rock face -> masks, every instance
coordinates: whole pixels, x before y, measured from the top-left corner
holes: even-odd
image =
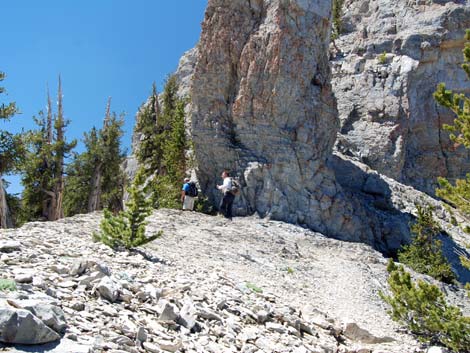
[[[337,147],[341,152],[356,157],[381,173],[433,195],[437,176],[444,176],[451,179],[464,176],[470,169],[470,154],[462,147],[457,148],[449,140],[448,133],[442,130],[442,124],[453,122],[453,116],[449,111],[438,107],[432,97],[438,83],[443,82],[453,90],[470,93],[470,83],[458,64],[462,62],[462,54],[464,30],[470,27],[470,7],[468,1],[456,1],[360,0],[346,0],[344,4],[343,28],[345,33],[334,43],[338,49],[333,56],[333,89],[337,99],[341,126]]]
[[[372,228],[360,206],[349,203],[326,164],[331,153],[339,126],[339,122],[330,83],[330,72],[327,54],[329,41],[331,2],[326,0],[306,1],[232,1],[212,0],[208,3],[199,46],[199,55],[192,81],[191,100],[191,131],[197,168],[196,173],[202,190],[215,204],[222,197],[215,187],[222,169],[229,169],[241,180],[242,194],[237,205],[237,213],[241,215],[256,213],[276,219],[302,224],[326,234],[348,239],[373,242]]]
[[[382,250],[396,250],[407,237],[409,219],[393,201],[393,181],[386,181],[374,171],[358,168],[355,163],[364,163],[380,173],[433,195],[437,176],[460,177],[470,168],[470,159],[467,151],[452,145],[440,126],[452,120],[450,113],[438,108],[431,97],[437,83],[444,80],[451,89],[470,91],[470,84],[456,64],[461,61],[463,29],[470,26],[468,1],[345,0],[344,33],[329,49],[338,48],[329,64],[326,55],[329,44],[330,0],[293,1],[236,1],[210,0],[208,5],[199,46],[184,55],[175,74],[180,85],[179,94],[191,97],[187,122],[188,134],[193,141],[196,176],[204,193],[216,205],[222,197],[215,187],[222,169],[230,169],[242,184],[242,194],[236,201],[236,214],[241,215],[257,214],[304,225],[330,236],[372,244]],[[333,67],[333,87],[330,86],[330,63]],[[336,140],[336,150],[342,152],[333,157],[331,153]],[[333,93],[337,96],[340,120],[337,111]],[[139,136],[134,136],[134,150],[138,145]],[[138,168],[136,162],[129,170]]]
[[[184,53],[179,62],[178,67],[175,73],[176,79],[178,83],[178,95],[181,97],[189,97],[192,78],[194,73],[198,55],[198,46],[194,47],[196,48],[191,49]]]

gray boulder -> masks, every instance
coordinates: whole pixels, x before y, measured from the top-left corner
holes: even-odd
[[[57,306],[45,303],[34,303],[36,304],[24,306],[24,308],[32,313],[41,320],[45,324],[56,332],[61,334],[65,332],[67,325],[64,313],[61,308]]]
[[[162,300],[159,304],[159,310],[160,314],[159,316],[159,320],[164,321],[176,321],[179,315],[178,312],[179,311],[176,307],[176,306],[170,303],[165,300]]]
[[[60,335],[49,327],[31,312],[27,310],[4,307],[0,309],[0,342],[7,343],[33,345],[38,344],[42,344],[59,340],[60,339]]]
[[[116,301],[119,297],[119,293],[122,291],[122,287],[117,283],[107,276],[106,276],[101,279],[101,280],[96,286],[96,290],[102,298],[106,299],[112,303]]]

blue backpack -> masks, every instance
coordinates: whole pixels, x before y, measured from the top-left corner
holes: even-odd
[[[189,185],[189,189],[187,193],[188,196],[193,197],[197,197],[198,195],[198,190],[196,184],[193,182],[191,182],[187,185]]]

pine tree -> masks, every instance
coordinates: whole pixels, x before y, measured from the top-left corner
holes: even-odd
[[[447,283],[451,283],[455,280],[455,276],[449,263],[442,253],[442,243],[436,237],[442,232],[439,224],[435,221],[432,213],[433,209],[429,206],[425,207],[416,204],[418,217],[416,221],[411,227],[411,231],[414,236],[411,244],[403,246],[397,255],[400,262],[407,265],[418,272],[429,275],[439,280]]]
[[[168,113],[170,115],[169,122],[170,129],[167,135],[167,140],[163,147],[163,155],[164,165],[166,166],[167,174],[173,179],[181,181],[184,176],[186,167],[185,158],[185,151],[187,147],[187,144],[185,132],[185,113],[186,101],[182,99],[177,99],[174,109]]]
[[[4,175],[18,170],[18,167],[22,159],[24,151],[21,135],[13,134],[8,131],[0,130],[0,228],[5,228],[13,226],[10,209],[8,203],[8,199],[12,197],[6,193],[3,177]],[[0,121],[8,121],[17,111],[16,103],[1,103],[0,108]],[[0,82],[5,79],[5,74],[0,71]],[[0,86],[0,94],[5,93],[5,89]]]
[[[92,191],[92,178],[97,164],[100,159],[101,149],[99,141],[99,132],[94,126],[89,132],[84,134],[84,139],[85,151],[82,153],[74,153],[72,160],[66,169],[65,189],[64,210],[65,216],[71,216],[77,214],[89,212],[89,201]]]
[[[446,124],[443,126],[450,134],[450,138],[455,144],[464,146],[470,149],[470,98],[461,93],[455,93],[450,90],[447,90],[445,84],[441,82],[433,96],[439,104],[453,111],[456,115],[453,125]],[[439,181],[441,188],[436,190],[437,195],[461,210],[465,215],[470,216],[470,173],[466,179],[457,180],[454,187],[449,181],[444,178],[440,178]],[[464,51],[463,49],[464,61],[462,68],[470,80],[470,30],[467,30],[465,38],[466,40]]]
[[[342,34],[343,30],[343,24],[342,20],[343,14],[343,10],[344,0],[333,0],[332,7],[332,32],[331,36],[333,41],[335,40]]]
[[[434,97],[439,104],[452,110],[457,115],[453,125],[444,125],[444,128],[449,131],[451,140],[458,144],[463,144],[466,148],[470,148],[470,98],[465,96],[463,93],[455,93],[450,90],[447,90],[444,83],[439,83],[437,90],[434,94]],[[463,50],[464,62],[461,66],[470,80],[470,30],[467,30],[465,37],[466,42]]]
[[[0,108],[0,119],[3,120],[7,120],[11,118],[17,111],[17,108],[15,103],[9,103],[5,105],[5,103],[1,103]],[[5,73],[1,72],[0,73],[0,82],[2,82],[5,78],[6,77]],[[5,88],[0,86],[0,94],[4,94],[5,92]]]
[[[32,117],[38,127],[36,130],[28,132],[26,136],[27,150],[24,163],[22,167],[23,172],[22,179],[22,184],[24,188],[22,195],[23,208],[26,210],[24,221],[37,220],[48,220],[48,205],[49,197],[45,191],[52,190],[52,182],[53,178],[52,167],[52,144],[48,142],[49,131],[47,125],[47,119],[43,113],[39,111],[39,117]]]
[[[470,97],[466,97],[463,93],[455,93],[450,90],[447,90],[445,84],[441,83],[434,94],[435,100],[441,105],[453,111],[456,116],[453,125],[446,124],[443,126],[450,134],[450,139],[457,145],[462,145],[470,149]],[[436,191],[436,195],[440,197],[461,211],[464,216],[470,219],[470,172],[465,179],[460,179],[456,180],[454,185],[445,178],[438,178],[440,186]],[[463,51],[464,63],[463,61],[462,68],[470,80],[470,30],[467,29],[465,37],[466,42]],[[470,258],[462,257],[462,264],[470,268]]]
[[[100,241],[109,246],[116,249],[122,247],[129,249],[143,245],[154,240],[162,235],[161,231],[149,237],[145,237],[146,218],[151,214],[152,210],[151,203],[146,196],[144,188],[145,174],[142,168],[137,174],[133,183],[128,190],[129,194],[129,200],[126,204],[126,210],[121,212],[117,215],[113,215],[113,213],[107,209],[104,210],[104,218],[101,224],[101,232],[98,234],[94,234],[94,240]]]
[[[186,168],[186,152],[188,143],[186,139],[184,118],[185,114],[186,100],[178,96],[178,85],[175,75],[168,77],[165,85],[162,97],[163,106],[162,113],[159,119],[160,133],[156,137],[160,143],[162,152],[161,159],[162,160],[160,169],[153,183],[154,187],[153,199],[155,207],[176,208],[180,207],[180,201],[179,203],[181,183],[184,177]]]
[[[172,75],[166,81],[161,97],[162,107],[158,105],[158,97],[154,86],[149,103],[142,108],[139,117],[136,131],[142,134],[142,143],[136,153],[139,163],[143,166],[146,177],[152,177],[152,198],[155,207],[177,208],[181,205],[179,201],[181,184],[184,177],[187,165],[186,154],[188,147],[185,130],[185,108],[188,100],[178,97],[178,85],[176,77]]]
[[[390,274],[388,281],[390,287],[391,295],[381,294],[382,299],[386,301],[391,307],[390,314],[394,320],[406,325],[410,329],[412,333],[420,337],[433,343],[440,343],[453,350],[460,353],[466,353],[470,352],[470,317],[464,316],[459,308],[448,304],[442,291],[436,286],[420,280],[416,283],[413,282],[409,273],[404,270],[402,266],[397,266],[391,260],[387,268]]]
[[[123,206],[122,202],[124,190],[124,175],[121,167],[126,155],[121,148],[121,138],[123,134],[122,128],[124,123],[123,115],[118,117],[115,112],[107,117],[103,128],[100,135],[103,146],[103,168],[101,188],[101,202],[100,209],[107,208],[115,212],[122,210]]]
[[[75,154],[73,160],[67,169],[65,204],[65,214],[69,216],[79,213],[85,213],[108,208],[114,212],[122,211],[122,201],[124,176],[120,166],[124,160],[125,156],[121,148],[122,127],[124,122],[122,116],[118,117],[115,113],[110,113],[110,98],[107,105],[105,117],[103,121],[103,126],[99,131],[94,126],[89,133],[85,133],[84,142],[86,151],[80,154]]]
[[[48,111],[46,117],[41,111],[38,118],[33,118],[38,126],[37,130],[29,133],[27,138],[28,148],[23,166],[23,174],[22,183],[24,187],[23,196],[23,207],[28,210],[27,220],[35,220],[39,219],[53,221],[64,217],[63,205],[64,191],[64,178],[65,160],[76,144],[75,140],[68,143],[65,136],[65,129],[69,123],[64,117],[61,79],[59,76],[57,114],[53,117],[51,100],[48,92]]]
[[[71,151],[75,147],[76,143],[67,144],[65,140],[65,129],[69,122],[65,120],[63,110],[63,99],[61,79],[59,75],[58,92],[58,110],[56,118],[54,122],[55,136],[55,142],[53,145],[53,160],[54,182],[52,190],[49,194],[51,197],[50,207],[48,212],[49,220],[57,220],[64,217],[63,205],[64,191],[64,159]]]
[[[160,110],[158,93],[154,82],[152,88],[152,93],[147,104],[144,104],[141,108],[138,115],[137,122],[134,133],[141,135],[139,146],[139,148],[136,152],[136,156],[140,165],[144,166],[146,175],[150,175],[155,171],[160,169],[161,163],[160,157],[162,153],[161,148],[161,144],[157,137],[161,132],[161,127],[159,127],[159,117],[161,113]]]

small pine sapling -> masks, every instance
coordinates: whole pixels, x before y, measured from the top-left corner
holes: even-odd
[[[451,283],[455,280],[455,276],[449,263],[442,253],[442,243],[437,238],[441,231],[439,224],[435,220],[432,213],[433,209],[429,206],[424,207],[417,205],[417,220],[411,227],[411,231],[414,236],[411,244],[403,246],[398,255],[398,260],[402,263],[407,265],[417,272],[429,275],[439,280],[447,283]]]
[[[145,189],[143,186],[145,182],[144,172],[142,168],[137,174],[134,182],[129,189],[129,200],[126,206],[126,210],[121,212],[117,215],[113,215],[111,211],[107,210],[104,211],[104,218],[101,224],[101,233],[94,233],[94,239],[100,241],[109,246],[116,249],[122,247],[129,249],[146,244],[156,239],[162,235],[161,231],[149,237],[145,235],[146,219],[152,212],[151,204],[146,195]]]
[[[387,52],[383,51],[385,52],[383,52],[377,57],[378,61],[381,65],[383,65],[387,63]]]

